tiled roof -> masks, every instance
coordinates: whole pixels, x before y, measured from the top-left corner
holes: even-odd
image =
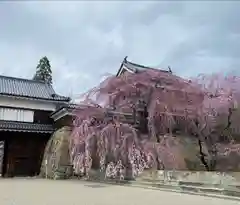
[[[163,72],[170,72],[166,70],[163,70],[159,69],[146,66],[141,65],[139,64],[133,63],[129,61],[127,61],[126,57],[123,61],[121,66],[119,70],[118,71],[117,76],[120,75],[121,69],[123,67],[125,67],[135,73],[141,71],[143,71],[149,69],[157,70]]]
[[[52,125],[42,124],[30,123],[24,122],[20,122],[6,121],[0,120],[0,131],[12,131],[25,132],[29,132],[46,133],[51,133],[55,130],[54,129]]]
[[[67,104],[63,104],[59,109],[66,108],[72,109],[76,109],[79,108],[80,105],[72,103],[65,103]]]
[[[51,116],[52,116],[59,112],[60,110],[65,109],[69,112],[73,112],[72,111],[81,107],[87,107],[87,105],[80,105],[72,103],[65,103],[63,104],[62,104],[58,107],[57,108],[52,114],[51,112]]]
[[[71,100],[67,97],[61,96],[55,93],[55,92],[52,86],[45,83],[34,80],[25,79],[12,77],[4,76],[0,76],[0,95],[14,96],[18,97],[22,97],[38,99],[46,100],[61,101],[67,101]]]

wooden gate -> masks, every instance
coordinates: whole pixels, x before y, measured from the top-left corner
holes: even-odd
[[[23,137],[12,137],[12,138],[8,140],[7,156],[6,163],[6,170],[5,175],[10,177],[17,176],[34,176],[39,174],[41,162],[43,155],[45,146],[48,139],[44,136],[33,136],[37,134],[32,134],[32,136],[31,137],[27,136]]]

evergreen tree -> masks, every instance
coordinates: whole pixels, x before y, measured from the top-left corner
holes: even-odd
[[[38,64],[36,68],[36,72],[33,78],[35,80],[43,81],[44,82],[50,84],[52,84],[52,72],[50,62],[46,56],[40,59]]]

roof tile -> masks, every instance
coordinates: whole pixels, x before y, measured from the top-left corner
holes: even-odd
[[[6,121],[0,120],[0,131],[11,131],[34,132],[52,133],[54,130],[53,126],[52,125],[42,124],[30,123],[24,122]]]
[[[146,66],[141,65],[139,64],[133,63],[129,61],[124,61],[123,64],[125,66],[129,69],[135,72],[142,71],[144,71],[148,69],[156,70],[162,72],[168,72],[170,71],[164,70],[159,69]]]
[[[69,101],[69,98],[56,94],[52,86],[43,82],[41,82],[34,80],[25,79],[12,77],[4,76],[0,76],[0,95],[6,95],[23,97],[41,99],[47,100],[62,101]]]

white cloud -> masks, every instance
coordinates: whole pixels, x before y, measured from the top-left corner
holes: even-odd
[[[172,2],[122,1],[87,2],[79,1],[58,2],[50,1],[43,2],[31,1],[24,2],[6,2],[0,3],[0,73],[7,75],[26,77],[32,77],[39,59],[43,56],[48,56],[51,62],[54,76],[54,86],[62,95],[72,93],[76,96],[82,92],[97,84],[105,73],[116,73],[123,59],[126,55],[135,62],[151,66],[166,67],[170,65],[177,74],[185,76],[195,75],[201,72],[211,72],[221,70],[236,70],[240,63],[240,56],[239,52],[240,45],[239,12],[240,2]]]

